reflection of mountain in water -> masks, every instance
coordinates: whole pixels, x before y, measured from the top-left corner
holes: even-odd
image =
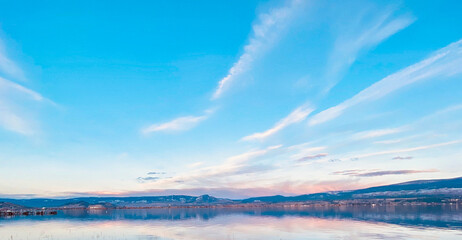
[[[302,210],[286,209],[284,211],[272,210],[264,211],[260,214],[267,216],[277,216],[281,217],[288,216],[314,217],[323,218],[348,219],[364,221],[383,222],[394,224],[410,226],[432,227],[445,228],[462,228],[462,209],[459,209],[458,206],[450,207],[452,206],[378,206],[374,207],[370,206],[366,206],[356,207],[349,206],[345,207],[308,208]]]
[[[67,210],[59,212],[58,216],[34,217],[24,218],[22,217],[14,218],[14,221],[20,221],[25,219],[43,221],[50,220],[63,219],[75,221],[92,221],[109,220],[113,221],[128,220],[176,221],[197,219],[206,221],[220,216],[234,215],[260,216],[277,218],[292,217],[335,219],[355,220],[373,222],[382,222],[407,226],[444,228],[453,229],[462,229],[462,210],[456,205],[448,205],[444,206],[367,206],[317,207],[283,208],[205,208],[201,209],[193,208],[163,209],[151,209],[97,210],[93,211],[79,210]]]

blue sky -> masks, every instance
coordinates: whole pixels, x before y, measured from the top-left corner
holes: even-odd
[[[0,192],[4,197],[119,195],[204,194],[237,198],[256,195],[279,194],[287,195],[357,188],[417,179],[461,177],[462,115],[462,15],[462,4],[458,1],[287,1],[138,1],[81,1],[73,3],[58,1],[4,1],[0,3],[0,162],[3,172],[0,178]]]

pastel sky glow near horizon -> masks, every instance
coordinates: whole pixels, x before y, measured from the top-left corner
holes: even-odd
[[[290,195],[360,188],[420,179],[462,177],[462,3],[458,1],[316,1],[303,0],[271,1],[75,1],[18,1],[0,2],[0,197],[130,196],[178,194],[209,194],[219,197],[240,198],[263,195]]]

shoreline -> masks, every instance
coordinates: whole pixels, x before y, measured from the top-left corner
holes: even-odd
[[[48,210],[30,209],[20,209],[16,210],[12,210],[0,211],[0,217],[4,217],[23,216],[38,216],[53,215],[57,215],[57,210]]]
[[[406,201],[398,202],[394,201],[372,202],[362,202],[360,201],[356,202],[347,201],[343,202],[297,202],[275,203],[254,203],[222,204],[200,205],[187,205],[165,206],[122,206],[106,207],[99,205],[84,207],[58,207],[36,208],[12,209],[0,210],[0,217],[25,216],[34,216],[57,215],[58,211],[77,210],[95,211],[110,210],[162,209],[211,209],[242,208],[326,208],[349,207],[378,207],[411,206],[454,206],[459,207],[462,203],[461,201],[449,202],[421,202],[417,201],[411,202]]]

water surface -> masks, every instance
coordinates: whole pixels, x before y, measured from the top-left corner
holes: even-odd
[[[457,206],[447,206],[367,207],[291,208],[263,208],[247,209],[243,208],[203,209],[153,209],[86,211],[82,210],[62,211],[55,216],[39,216],[4,218],[0,220],[0,239],[139,239],[252,239],[462,239],[462,210]]]

